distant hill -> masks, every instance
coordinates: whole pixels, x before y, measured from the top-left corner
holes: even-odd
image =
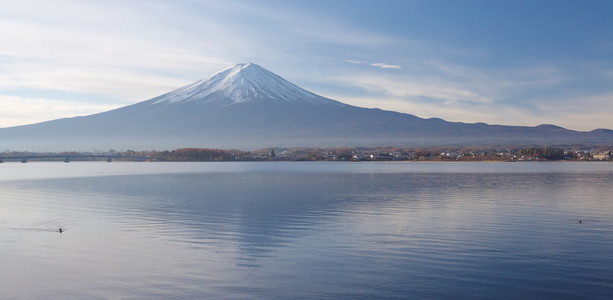
[[[393,145],[406,146],[542,145],[567,144],[613,144],[613,131],[606,129],[582,132],[565,129],[554,125],[541,125],[536,127],[491,125],[480,123],[448,122],[438,118],[424,119],[409,114],[353,106],[317,95],[295,85],[256,64],[236,64],[208,78],[149,100],[106,112],[87,116],[54,120],[35,124],[0,129],[0,142],[5,149],[35,151],[39,150],[118,149],[174,149],[186,147],[229,148],[251,149],[269,147],[322,146],[328,147]]]

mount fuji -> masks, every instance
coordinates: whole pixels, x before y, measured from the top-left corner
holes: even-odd
[[[448,122],[438,118],[424,119],[408,114],[353,106],[317,95],[295,85],[256,64],[248,63],[234,65],[219,72],[208,79],[199,81],[149,100],[98,114],[50,121],[34,124],[0,129],[0,140],[4,149],[37,151],[46,150],[109,149],[175,149],[185,147],[227,148],[250,149],[268,147],[320,146],[334,147],[341,146],[379,146],[384,145],[413,146],[536,145],[571,144],[613,144],[613,130],[600,129],[589,132],[574,131],[551,125],[541,125],[536,127],[491,125],[480,123],[468,123]]]

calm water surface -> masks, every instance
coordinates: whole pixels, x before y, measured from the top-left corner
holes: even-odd
[[[0,164],[0,299],[294,299],[298,298],[355,299],[408,298],[415,299],[611,299],[613,292],[613,163],[193,163],[32,162]]]

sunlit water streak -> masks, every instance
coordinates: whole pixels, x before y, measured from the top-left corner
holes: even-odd
[[[6,164],[0,166],[0,260],[0,299],[56,298],[71,299],[119,298],[144,299],[217,298],[234,299],[309,298],[350,299],[395,298],[514,299],[609,298],[613,291],[613,204],[611,200],[613,164],[569,163],[204,163],[50,163]]]

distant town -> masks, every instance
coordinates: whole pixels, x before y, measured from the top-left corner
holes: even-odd
[[[154,150],[142,151],[127,150],[123,151],[110,150],[106,151],[72,152],[23,152],[6,150],[0,154],[0,162],[61,161],[67,162],[74,161],[218,161],[368,161],[613,161],[613,147],[593,147],[589,149],[567,149],[552,147],[532,147],[509,149],[459,148],[413,148],[391,147],[376,147],[372,148],[269,148],[249,151],[199,148],[185,148],[173,150],[159,151]]]

